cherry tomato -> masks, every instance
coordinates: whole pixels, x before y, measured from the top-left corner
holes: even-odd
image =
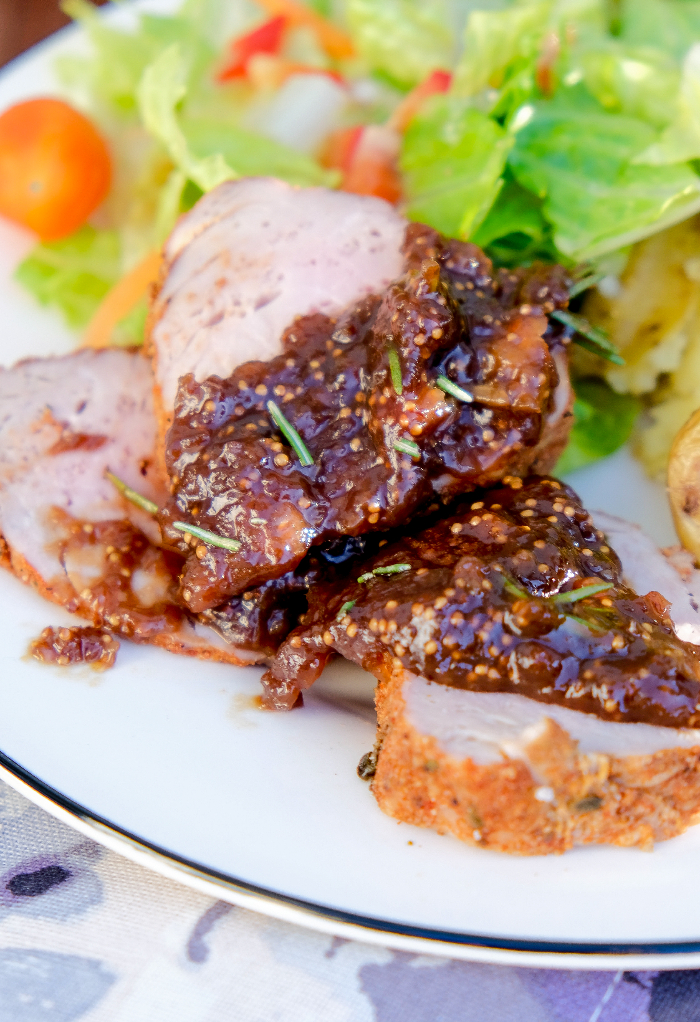
[[[67,236],[83,224],[108,193],[111,179],[111,161],[105,142],[88,119],[65,102],[51,98],[39,98],[15,104],[0,115],[0,214],[34,231],[44,240],[54,240]]]
[[[324,166],[341,171],[343,176],[341,186],[342,190],[358,194],[377,196],[395,204],[402,196],[401,178],[396,164],[400,145],[400,135],[389,126],[372,125],[347,128],[331,134],[327,140],[321,155],[321,161]]]

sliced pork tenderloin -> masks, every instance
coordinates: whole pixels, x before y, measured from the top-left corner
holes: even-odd
[[[550,468],[568,434],[570,393],[564,349],[549,327],[546,311],[567,301],[560,267],[538,268],[536,280],[540,305],[527,300],[532,282],[527,275],[494,273],[490,261],[472,245],[438,238],[444,249],[414,265],[417,225],[412,225],[405,241],[409,271],[380,295],[361,301],[336,318],[315,314],[298,320],[284,333],[282,353],[272,360],[243,363],[227,380],[212,376],[201,384],[191,374],[180,382],[174,422],[168,434],[165,456],[173,493],[160,517],[164,538],[187,557],[182,596],[199,613],[237,593],[293,570],[311,547],[330,540],[394,528],[434,499],[447,500],[510,475],[526,475],[533,465]],[[236,550],[187,548],[173,523],[185,520],[236,543]],[[287,419],[304,444],[296,448],[279,414]]]
[[[700,731],[636,723],[617,723],[561,706],[547,706],[520,694],[461,690],[436,684],[402,669],[386,669],[376,691],[378,725],[377,750],[369,757],[374,773],[372,790],[382,811],[397,819],[452,835],[467,843],[513,854],[557,854],[577,845],[596,843],[651,849],[655,842],[676,836],[700,820]]]
[[[107,468],[156,504],[164,498],[154,479],[155,420],[152,401],[153,381],[149,363],[140,354],[113,349],[96,352],[83,351],[61,358],[28,360],[0,373],[0,531],[3,537],[3,564],[49,599],[101,626],[108,627],[137,641],[151,642],[175,652],[239,664],[259,661],[261,655],[231,645],[214,629],[190,615],[177,601],[177,580],[182,560],[156,547],[160,532],[151,517],[124,500],[104,475]]]
[[[149,318],[149,335],[154,364],[161,441],[172,417],[179,379],[189,375],[201,383],[211,375],[226,377],[239,365],[252,359],[267,360],[280,353],[283,331],[298,317],[314,312],[332,316],[362,297],[380,291],[403,271],[401,247],[407,222],[384,200],[320,188],[296,188],[274,178],[247,178],[223,183],[200,200],[191,211],[182,217],[165,245],[160,281]]]
[[[374,774],[372,789],[381,808],[390,815],[489,848],[521,854],[560,852],[575,844],[597,842],[644,847],[683,831],[700,813],[700,659],[698,649],[678,638],[668,617],[669,603],[655,590],[640,596],[623,581],[622,567],[602,530],[598,530],[572,490],[553,479],[535,477],[482,493],[449,518],[380,550],[353,582],[314,589],[304,623],[286,639],[264,680],[266,704],[282,708],[294,704],[336,651],[376,675],[378,726],[376,751],[363,762],[363,774]]]

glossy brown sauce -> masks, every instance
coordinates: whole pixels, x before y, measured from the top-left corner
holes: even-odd
[[[249,591],[199,615],[193,615],[179,599],[179,578],[183,561],[178,555],[155,546],[140,530],[126,519],[92,523],[74,520],[63,511],[54,510],[54,525],[61,533],[57,552],[71,583],[62,602],[70,610],[90,619],[98,628],[107,627],[137,642],[152,642],[159,634],[175,634],[186,621],[197,620],[213,628],[231,645],[272,658],[287,634],[297,626],[299,617],[307,608],[307,590],[320,580],[330,581],[341,577],[365,556],[376,551],[378,543],[370,539],[346,540],[320,548],[304,559],[296,570]]]
[[[525,474],[535,460],[559,377],[549,348],[559,340],[549,327],[545,313],[566,303],[566,287],[561,267],[497,274],[476,246],[442,240],[436,233],[413,224],[406,241],[407,275],[380,295],[363,300],[336,320],[315,314],[296,321],[284,334],[282,355],[266,363],[249,361],[224,380],[214,376],[199,384],[191,375],[182,378],[166,452],[173,496],[159,517],[167,543],[186,556],[181,597],[193,611],[206,611],[232,596],[294,570],[310,547],[334,538],[397,527],[438,494],[442,500],[496,482],[506,474]],[[273,399],[301,436],[314,460],[306,468],[271,417],[266,403]],[[184,538],[171,526],[181,520],[242,543],[236,553]],[[454,397],[436,386],[441,376],[475,395],[472,403]],[[396,447],[407,442],[415,447],[411,454]],[[534,287],[537,303],[529,300]]]
[[[98,671],[102,671],[115,665],[119,644],[118,640],[102,629],[91,626],[75,626],[58,628],[46,627],[39,637],[30,644],[29,651],[33,657],[43,663],[58,666],[67,666],[84,663]]]
[[[310,609],[299,628],[286,639],[264,680],[266,705],[277,708],[293,706],[301,690],[311,685],[335,651],[379,675],[401,667],[440,684],[479,691],[511,692],[593,714],[607,720],[684,727],[700,726],[700,660],[696,649],[678,639],[667,616],[668,602],[656,592],[640,597],[622,583],[620,563],[571,489],[551,478],[532,477],[526,481],[509,477],[508,485],[482,493],[453,516],[386,547],[361,567],[363,575],[385,566],[410,565],[406,571],[312,589]],[[551,598],[601,581],[612,584],[608,589],[575,602],[560,602]]]
[[[313,549],[294,570],[231,598],[223,604],[197,615],[198,620],[216,629],[226,641],[235,646],[262,653],[267,659],[272,659],[284,639],[298,625],[300,617],[308,610],[308,591],[321,582],[329,583],[358,574],[364,558],[376,552],[381,542],[381,536],[375,535],[340,540]]]
[[[63,512],[54,512],[62,519],[63,537],[58,543],[58,552],[74,591],[73,597],[65,602],[67,609],[91,620],[99,627],[108,627],[137,642],[147,642],[160,633],[178,631],[188,611],[179,605],[177,580],[182,560],[170,552],[154,546],[142,532],[127,520],[111,520],[92,523],[73,520]]]

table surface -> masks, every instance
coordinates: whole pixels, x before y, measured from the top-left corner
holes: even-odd
[[[322,936],[217,902],[154,875],[87,840],[44,813],[0,782],[0,1018],[13,1022],[218,1022],[236,1017],[237,1022],[316,1022],[439,1022],[700,1022],[700,971],[661,973],[585,973],[496,967],[412,955]],[[0,0],[0,66],[67,22],[56,0]]]
[[[657,973],[557,971],[493,966],[415,955],[330,937],[283,923],[211,899],[156,875],[104,849],[54,819],[0,782],[0,1019],[9,1022],[293,1022],[698,1022],[700,1018],[700,971]]]
[[[0,0],[0,66],[63,26],[70,20],[60,9],[60,0]],[[100,6],[107,0],[92,0]]]

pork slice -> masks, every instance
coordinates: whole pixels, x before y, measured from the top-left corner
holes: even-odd
[[[162,496],[154,482],[153,455],[155,428],[152,399],[152,377],[149,365],[140,355],[110,348],[101,352],[83,351],[61,358],[27,360],[8,370],[0,370],[0,502],[2,530],[9,545],[48,580],[60,570],[55,554],[50,548],[45,519],[48,508],[59,507],[77,520],[100,521],[136,514],[104,476],[107,467],[148,498],[158,502]],[[135,523],[144,523],[140,514]]]
[[[470,274],[472,245],[444,263],[428,257],[379,295],[355,304],[336,319],[316,314],[298,319],[283,335],[284,353],[266,362],[245,362],[225,381],[216,376],[198,384],[191,375],[180,381],[174,417],[165,445],[165,461],[171,481],[171,496],[159,519],[166,541],[188,557],[182,580],[184,598],[192,610],[203,611],[240,592],[293,569],[311,547],[330,540],[395,528],[437,496],[444,501],[509,476],[520,476],[552,459],[568,431],[569,386],[565,351],[544,339],[549,326],[544,311],[503,288],[482,253],[483,272]],[[185,520],[236,542],[236,550],[203,552],[185,548],[175,523]],[[307,446],[308,455],[302,458],[284,443],[269,399],[276,400]],[[466,305],[469,283],[476,297]]]
[[[374,783],[375,793],[385,810],[404,819],[412,792],[397,789],[393,778],[408,744],[415,755],[429,741],[446,772],[471,788],[482,812],[473,808],[470,819],[446,824],[445,828],[479,844],[490,841],[484,821],[490,819],[497,845],[507,851],[547,851],[553,844],[557,851],[571,843],[597,841],[648,846],[655,841],[679,833],[695,821],[700,808],[699,777],[700,730],[608,721],[561,706],[550,705],[544,714],[542,704],[515,693],[459,691],[407,673],[401,682],[400,717],[390,724],[391,738],[383,749],[381,773]],[[669,600],[675,632],[688,642],[700,638],[700,621],[695,601],[700,573],[684,564],[684,578],[639,527],[603,512],[594,512],[593,519],[620,556],[624,580],[639,592],[658,591]],[[501,814],[529,805],[530,829],[515,830],[483,805],[485,779],[502,795]],[[514,767],[524,786],[516,795],[509,770]],[[396,743],[397,727],[407,736]]]
[[[596,843],[651,849],[656,841],[676,836],[698,821],[700,813],[700,730],[657,727],[641,723],[616,723],[560,706],[543,707],[541,703],[520,694],[478,692],[450,689],[399,669],[382,677],[376,695],[378,726],[376,750],[363,761],[364,773],[374,772],[372,790],[381,809],[396,819],[450,834],[470,844],[513,854],[558,854],[576,845]]]
[[[0,373],[0,531],[7,549],[6,564],[24,581],[37,587],[44,596],[93,621],[140,641],[151,642],[176,652],[236,663],[256,661],[256,655],[228,645],[215,630],[191,618],[174,601],[179,565],[150,541],[160,536],[151,518],[125,501],[103,475],[108,468],[143,495],[159,504],[163,497],[154,479],[153,461],[155,432],[150,365],[141,355],[111,348],[99,352],[83,351],[61,358],[28,360]]]
[[[403,261],[401,250],[406,221],[384,200],[320,188],[296,188],[274,178],[248,178],[224,183],[201,199],[179,222],[165,246],[160,285],[151,310],[149,335],[153,354],[162,433],[170,422],[179,379],[191,373],[200,383],[213,374],[225,378],[243,361],[269,359],[280,353],[282,332],[298,316],[314,312],[334,315],[350,303],[382,289],[401,272]]]
[[[573,491],[554,479],[533,477],[482,493],[450,517],[379,551],[356,579],[314,593],[305,623],[287,638],[265,679],[267,703],[283,705],[312,683],[334,650],[377,676],[378,734],[374,752],[363,761],[362,773],[374,772],[373,791],[382,810],[398,819],[450,833],[468,842],[512,853],[543,854],[591,841],[645,847],[684,830],[700,813],[700,663],[699,650],[678,637],[673,629],[665,593],[674,576],[661,552],[645,550],[645,537],[633,526],[622,564],[611,546],[610,530],[597,529]],[[650,592],[640,597],[628,583],[641,542]]]

